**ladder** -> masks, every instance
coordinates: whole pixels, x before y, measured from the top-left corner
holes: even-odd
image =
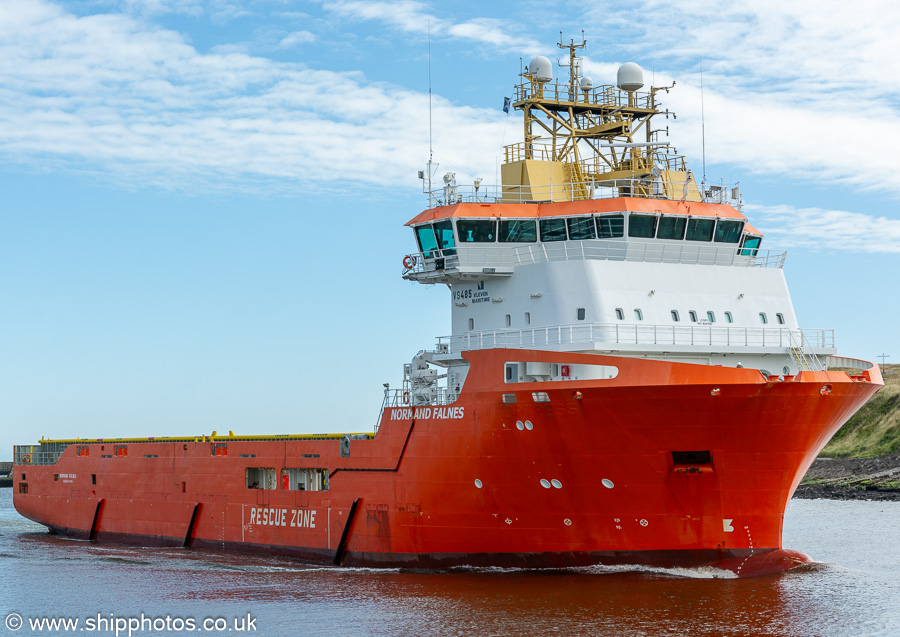
[[[797,365],[799,370],[814,371],[809,357],[804,352],[802,347],[790,347],[789,349],[792,358]]]

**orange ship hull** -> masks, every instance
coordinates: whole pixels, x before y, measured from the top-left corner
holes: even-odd
[[[289,555],[309,560],[360,566],[446,567],[450,566],[557,567],[599,564],[647,564],[665,567],[719,566],[743,576],[784,570],[810,560],[804,554],[782,549],[782,519],[787,502],[816,455],[835,432],[883,384],[877,366],[854,378],[843,372],[802,372],[795,377],[766,379],[756,370],[584,354],[496,349],[465,353],[471,367],[459,400],[448,406],[386,408],[375,438],[349,441],[349,455],[342,455],[340,439],[238,440],[234,438],[130,442],[126,456],[112,456],[113,440],[71,443],[54,464],[38,465],[16,458],[14,504],[20,513],[60,534],[77,538],[147,545],[187,546]],[[504,383],[504,363],[511,360],[616,366],[619,375],[605,380]],[[247,488],[247,467],[282,468],[301,466],[328,470],[328,490],[310,491]],[[223,455],[214,455],[215,444],[228,446]]]

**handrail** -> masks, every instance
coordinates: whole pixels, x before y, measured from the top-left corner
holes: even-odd
[[[793,330],[785,328],[754,328],[705,325],[689,326],[659,325],[641,325],[617,323],[592,323],[588,324],[567,324],[527,329],[500,329],[438,337],[437,349],[445,348],[448,353],[457,354],[463,351],[496,348],[534,348],[587,343],[625,345],[764,347],[781,348],[802,347],[807,356],[812,355],[811,348],[834,348],[834,330],[828,329]],[[821,368],[816,358],[816,367]]]
[[[664,240],[648,241],[621,238],[613,239],[573,240],[524,244],[461,244],[447,250],[438,249],[408,254],[403,261],[413,265],[403,273],[409,275],[463,267],[512,267],[552,261],[597,260],[771,268],[783,268],[787,251],[743,249],[736,244],[686,241],[670,242]]]

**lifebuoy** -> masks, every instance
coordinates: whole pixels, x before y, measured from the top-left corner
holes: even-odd
[[[409,392],[407,391],[406,390],[403,394],[403,400],[404,404],[409,404]]]
[[[31,461],[31,455],[27,453],[23,454],[22,459],[23,463],[30,463]]]
[[[403,259],[403,267],[408,270],[413,268],[416,263],[416,258],[411,255],[406,255]]]

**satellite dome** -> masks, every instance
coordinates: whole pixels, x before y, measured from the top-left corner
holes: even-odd
[[[593,83],[591,77],[583,76],[580,82],[580,86],[581,90],[587,93],[593,88]]]
[[[536,81],[543,83],[552,81],[552,66],[550,60],[543,56],[537,56],[531,60],[528,67],[529,71]]]
[[[631,92],[636,91],[643,87],[643,72],[640,66],[632,62],[628,62],[619,67],[617,75],[617,86],[622,90]]]

